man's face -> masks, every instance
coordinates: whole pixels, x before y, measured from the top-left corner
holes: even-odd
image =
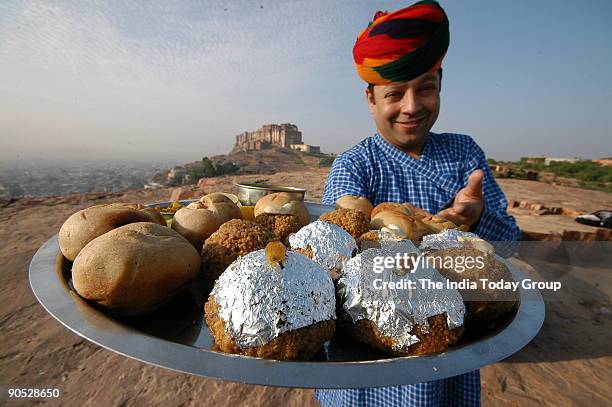
[[[420,151],[426,140],[429,132],[438,117],[440,105],[440,78],[438,73],[428,72],[410,81],[385,85],[375,85],[372,90],[366,88],[366,96],[369,109],[373,116],[380,135],[391,144],[406,152],[420,154]]]

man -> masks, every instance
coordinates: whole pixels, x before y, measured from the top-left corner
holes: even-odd
[[[506,213],[507,200],[492,176],[483,151],[469,136],[456,134],[437,134],[430,132],[439,114],[442,71],[441,65],[449,44],[448,18],[436,1],[421,1],[407,8],[391,13],[377,12],[372,23],[358,36],[353,52],[358,75],[369,84],[365,92],[367,104],[377,126],[377,134],[364,140],[338,157],[334,162],[324,189],[322,203],[332,204],[343,195],[366,196],[374,205],[384,202],[407,202],[459,224],[468,225],[473,232],[490,241],[513,241],[518,239],[520,232],[513,218]],[[417,405],[438,406],[456,405],[467,406],[480,404],[480,379],[479,370],[455,377],[431,382],[399,387],[345,390],[317,390],[316,395],[323,406],[390,404],[413,406]]]

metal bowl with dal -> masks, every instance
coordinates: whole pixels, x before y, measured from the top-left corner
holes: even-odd
[[[286,192],[294,195],[299,200],[304,201],[306,190],[301,188],[287,186],[283,186],[265,183],[237,183],[236,185],[238,189],[238,197],[242,205],[250,206],[254,206],[257,202],[260,199],[264,196],[272,193],[281,192]]]

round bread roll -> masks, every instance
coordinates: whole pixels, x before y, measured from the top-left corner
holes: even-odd
[[[370,215],[372,219],[382,211],[391,211],[408,216],[413,216],[414,212],[409,208],[399,203],[395,202],[383,202],[374,207]]]
[[[295,199],[294,195],[284,192],[270,194],[263,197],[256,203],[254,211],[255,218],[256,217],[261,214],[288,215],[295,215],[302,227],[310,223],[310,214],[302,201]]]
[[[414,214],[412,216],[417,217],[415,218],[421,219],[425,217],[432,216],[432,214],[427,211],[417,207],[407,202],[401,205],[408,209]]]
[[[382,229],[384,228],[395,235],[400,238],[406,238],[415,241],[419,241],[425,233],[429,233],[429,229],[420,220],[413,216],[409,216],[395,209],[379,211],[372,219],[370,223],[371,226],[376,229]]]
[[[335,205],[336,209],[356,209],[360,211],[365,214],[369,220],[373,209],[373,206],[367,198],[359,196],[346,195],[339,198],[336,201]]]
[[[172,221],[171,228],[187,239],[198,251],[202,246],[205,240],[221,226],[225,219],[215,211],[209,209],[205,205],[198,202],[194,202],[176,212]]]
[[[133,203],[111,203],[96,205],[79,211],[70,216],[62,226],[59,232],[59,244],[61,252],[68,260],[73,261],[81,250],[91,241],[101,235],[118,227],[128,224],[138,222],[151,222],[165,226],[166,223],[162,215],[153,208],[146,208],[142,205]]]
[[[229,220],[242,218],[240,208],[228,197],[220,193],[212,193],[202,197],[199,201],[193,202],[176,212],[171,227],[187,239],[200,251],[204,242],[212,233],[218,230],[221,225]]]
[[[224,220],[224,222],[228,221],[232,219],[241,219],[242,215],[240,209],[237,204],[232,201],[229,197],[221,193],[212,193],[201,197],[199,201],[219,213]]]
[[[409,203],[404,203],[402,204],[394,202],[383,202],[375,207],[372,211],[371,216],[372,218],[382,211],[387,211],[389,210],[419,219],[421,219],[428,216],[432,216],[432,214]]]
[[[94,302],[103,308],[120,315],[140,315],[151,311],[163,304],[177,293],[198,274],[200,267],[200,257],[196,249],[185,239],[176,232],[164,226],[146,222],[138,222],[119,227],[93,240],[83,248],[73,263],[72,272],[73,286],[79,295]]]
[[[428,234],[441,232],[442,230],[449,229],[455,229],[458,227],[454,223],[440,216],[434,215],[430,215],[432,216],[425,217],[421,220],[426,226],[429,230]]]

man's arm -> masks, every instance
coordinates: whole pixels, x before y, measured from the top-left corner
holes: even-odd
[[[325,204],[333,205],[338,198],[345,195],[364,196],[369,199],[367,192],[367,185],[363,170],[354,159],[352,160],[343,154],[339,156],[334,160],[325,185],[321,202]]]

